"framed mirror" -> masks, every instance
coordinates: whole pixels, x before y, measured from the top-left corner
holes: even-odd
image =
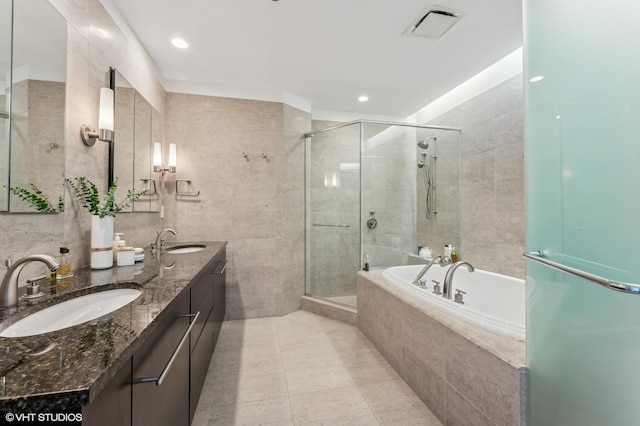
[[[160,210],[160,204],[157,177],[152,176],[152,149],[154,140],[162,141],[162,117],[140,93],[116,70],[112,69],[112,86],[115,96],[115,125],[113,153],[113,176],[118,179],[118,196],[124,196],[127,190],[132,189],[138,191],[147,190],[148,194],[136,201],[127,211],[132,212],[156,212]]]
[[[49,197],[52,204],[56,205],[58,198],[64,196],[64,175],[65,159],[64,126],[67,59],[67,22],[47,0],[21,0],[13,3],[13,17],[11,59],[12,65],[4,92],[4,106],[0,107],[5,117],[8,104],[9,120],[0,117],[0,133],[3,129],[4,137],[0,137],[1,149],[0,159],[3,171],[8,171],[8,178],[4,177],[6,182],[1,182],[0,210],[14,212],[35,212],[30,206],[8,191],[8,187],[17,186],[28,188],[33,184]],[[1,13],[0,20],[8,19],[6,14]],[[5,39],[1,39],[1,44],[6,47]],[[0,28],[12,28],[4,25]]]

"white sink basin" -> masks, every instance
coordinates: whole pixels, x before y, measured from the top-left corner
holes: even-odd
[[[114,289],[85,295],[59,303],[36,312],[16,322],[1,332],[0,337],[10,338],[31,336],[68,328],[100,317],[116,310],[130,303],[142,294],[141,290],[134,289]]]
[[[202,250],[207,247],[205,245],[197,244],[192,244],[190,245],[182,245],[171,247],[166,248],[165,251],[169,253],[177,254],[190,253],[197,252]]]

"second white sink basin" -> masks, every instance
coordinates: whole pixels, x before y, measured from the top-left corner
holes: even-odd
[[[31,336],[59,330],[77,325],[100,317],[116,310],[130,303],[142,294],[140,290],[126,288],[128,289],[116,289],[93,293],[82,296],[59,303],[36,312],[16,322],[1,332],[0,337],[13,338]]]
[[[192,244],[188,245],[182,245],[171,247],[166,248],[165,251],[169,253],[177,254],[190,253],[197,252],[202,250],[207,247],[206,246],[201,244]]]

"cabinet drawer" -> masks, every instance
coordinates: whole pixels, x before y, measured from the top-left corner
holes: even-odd
[[[196,346],[192,352],[191,359],[191,389],[190,402],[191,400],[190,411],[191,421],[192,421],[208,370],[214,347],[214,337],[213,322],[211,321],[212,313],[206,322]]]
[[[206,288],[206,294],[198,298],[194,298],[194,294],[192,291],[192,304],[191,313],[200,312],[200,314],[192,330],[191,337],[191,350],[193,351],[197,344],[204,329],[206,323],[211,313],[213,306],[213,298],[214,290],[212,284],[207,283],[201,287]],[[197,305],[195,308],[193,304]]]
[[[157,378],[167,366],[175,351],[188,329],[191,321],[189,316],[190,299],[187,292],[161,322],[149,339],[133,356],[133,378],[132,403],[133,411],[132,416],[134,425],[159,425],[176,426],[189,424],[189,359],[190,355],[189,346],[186,341],[177,353],[161,385],[157,385],[155,381],[136,383],[143,378]]]

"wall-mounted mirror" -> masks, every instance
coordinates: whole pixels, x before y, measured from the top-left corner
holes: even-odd
[[[112,84],[115,95],[115,122],[113,164],[114,169],[113,174],[118,180],[118,195],[123,196],[129,188],[138,191],[147,190],[149,194],[142,197],[129,208],[128,212],[155,212],[160,210],[157,176],[152,176],[152,153],[153,141],[162,141],[162,117],[138,91],[116,70],[113,70]]]
[[[2,79],[9,83],[3,83],[4,93],[0,109],[3,117],[9,112],[10,122],[1,117],[0,131],[5,136],[0,136],[0,169],[8,172],[8,178],[3,176],[0,199],[0,210],[14,212],[34,212],[30,206],[7,192],[10,185],[28,188],[32,183],[48,195],[53,205],[60,196],[64,196],[64,171],[65,161],[64,128],[67,50],[67,22],[47,0],[20,0],[13,4],[12,50],[12,67],[9,73],[1,64]],[[6,42],[2,34],[0,57],[6,57]],[[12,13],[5,14],[3,9],[0,19],[4,21]],[[3,22],[2,28],[12,28]],[[7,5],[2,2],[2,7],[6,9]]]

